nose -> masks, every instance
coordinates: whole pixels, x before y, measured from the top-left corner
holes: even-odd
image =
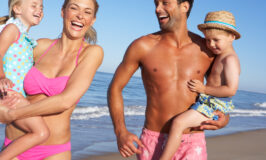
[[[212,39],[209,43],[209,44],[211,47],[215,47],[215,44],[213,40]]]
[[[158,3],[156,7],[156,10],[155,11],[157,14],[161,12],[162,10],[162,4],[160,3]]]
[[[78,19],[82,19],[84,16],[82,12],[80,10],[79,13],[77,15]]]

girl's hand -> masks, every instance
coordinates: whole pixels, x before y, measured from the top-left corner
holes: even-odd
[[[188,82],[188,88],[193,92],[201,93],[205,93],[206,86],[200,81],[198,80],[191,80],[189,81]]]
[[[7,97],[6,95],[2,101],[2,104],[12,109],[17,109],[15,108],[20,107],[30,104],[28,100],[21,94],[15,91],[9,89],[7,93]]]
[[[2,96],[6,96],[7,94],[7,89],[11,89],[14,85],[12,81],[10,79],[6,78],[0,78],[0,91],[2,94]]]

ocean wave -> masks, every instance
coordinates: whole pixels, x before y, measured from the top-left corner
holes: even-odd
[[[93,118],[99,118],[105,116],[110,116],[109,112],[109,108],[107,106],[103,107],[93,106],[95,107],[77,107],[74,111],[71,117],[71,119],[78,120],[85,120]],[[146,107],[142,106],[129,106],[124,108],[124,112],[125,116],[135,116],[142,115],[144,116]]]
[[[230,111],[230,116],[233,117],[266,117],[266,110],[252,110],[244,109],[246,110],[242,109],[237,109],[233,110],[231,113]]]
[[[86,120],[94,118],[100,118],[106,116],[110,116],[108,107],[107,106],[103,107],[93,106],[95,107],[77,107],[74,111],[72,115],[71,119],[78,120]],[[260,110],[242,109],[236,109],[231,112],[230,111],[230,116],[233,117],[266,117],[266,110]],[[130,107],[125,107],[124,110],[125,116],[144,116],[146,107],[144,106],[128,106]]]
[[[259,107],[266,108],[266,102],[262,103],[255,103],[254,105]]]

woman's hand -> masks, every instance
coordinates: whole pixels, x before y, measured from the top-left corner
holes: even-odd
[[[1,101],[0,99],[0,122],[3,123],[7,124],[12,122],[13,121],[17,119],[10,113],[10,112],[15,109],[19,107],[21,107],[30,104],[28,100],[22,95],[21,94],[11,90],[9,90],[8,89],[7,94]]]
[[[0,105],[0,123],[8,124],[12,122],[13,120],[12,116],[9,114],[10,109],[7,107],[1,104]]]
[[[201,93],[205,93],[206,86],[200,81],[198,80],[191,80],[189,81],[188,82],[188,88],[193,92]]]

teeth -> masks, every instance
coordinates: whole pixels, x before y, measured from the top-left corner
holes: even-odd
[[[160,19],[167,18],[169,16],[159,16]]]
[[[83,24],[78,22],[72,22],[72,24],[82,27],[83,27]]]

